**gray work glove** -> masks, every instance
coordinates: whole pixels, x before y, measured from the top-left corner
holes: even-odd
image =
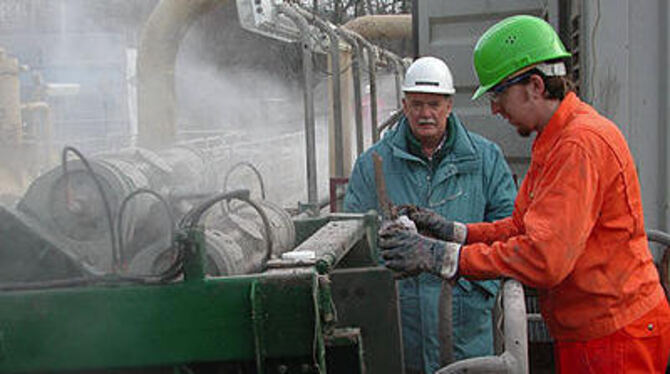
[[[460,244],[464,244],[467,238],[467,230],[466,225],[460,222],[452,221],[448,220],[441,215],[433,211],[412,205],[405,205],[398,207],[399,213],[407,215],[416,225],[418,231],[426,234],[432,237],[451,242],[455,242]]]
[[[427,237],[401,227],[393,225],[381,229],[379,233],[379,243],[381,254],[386,266],[398,273],[399,277],[405,277],[417,275],[423,272],[428,272],[449,280],[456,276],[461,245],[457,243],[444,241]]]

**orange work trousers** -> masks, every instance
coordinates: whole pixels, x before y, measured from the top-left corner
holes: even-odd
[[[585,341],[571,341],[555,342],[555,354],[557,373],[572,374],[603,373],[620,374],[643,373],[665,373],[670,353],[670,308],[667,301],[663,300],[659,305],[642,317],[619,330],[611,334],[601,338]]]

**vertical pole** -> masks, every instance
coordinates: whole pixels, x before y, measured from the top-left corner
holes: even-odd
[[[351,45],[353,53],[351,66],[354,92],[355,123],[356,145],[357,156],[363,152],[364,148],[363,121],[362,118],[362,109],[361,76],[361,68],[360,63],[362,55],[361,54],[362,50],[356,40],[344,29],[340,28],[338,30],[343,38]]]
[[[314,99],[313,88],[313,77],[312,54],[310,42],[310,33],[309,26],[304,18],[288,5],[280,5],[279,10],[292,20],[301,31],[301,43],[302,53],[304,102],[305,122],[306,154],[307,173],[308,203],[312,215],[317,215],[318,209],[317,172],[316,167],[315,134]]]
[[[379,140],[379,134],[377,130],[378,123],[377,104],[377,97],[376,74],[376,68],[377,60],[375,48],[371,46],[368,46],[368,64],[369,74],[370,96],[371,122],[371,126],[372,142],[375,143]]]

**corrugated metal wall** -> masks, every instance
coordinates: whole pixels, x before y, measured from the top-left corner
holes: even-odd
[[[619,125],[627,139],[636,162],[640,178],[647,227],[668,231],[670,227],[667,191],[670,184],[670,176],[667,150],[670,143],[670,134],[667,130],[667,123],[670,118],[668,94],[670,86],[670,75],[668,71],[670,44],[670,7],[667,0],[564,0],[559,3],[553,0],[519,0],[489,1],[483,0],[416,1],[418,12],[415,16],[420,55],[435,55],[446,59],[455,77],[457,91],[455,109],[470,129],[495,141],[500,144],[514,171],[521,177],[525,174],[532,139],[523,139],[503,120],[491,117],[487,101],[473,102],[469,99],[476,86],[472,65],[472,51],[477,39],[490,25],[510,15],[523,13],[544,16],[555,26],[561,24],[564,28],[561,34],[569,49],[572,44],[578,53],[574,62],[579,72],[578,81],[581,97]]]
[[[591,0],[582,2],[582,54],[583,68],[582,96],[604,114],[618,124],[627,139],[635,160],[641,182],[646,224],[648,228],[668,230],[668,157],[667,148],[670,143],[667,128],[669,102],[668,97],[668,27],[669,13],[667,0]]]

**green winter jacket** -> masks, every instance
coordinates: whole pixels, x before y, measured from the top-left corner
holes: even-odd
[[[467,131],[453,113],[449,116],[447,128],[448,134],[441,160],[430,162],[424,157],[419,157],[411,144],[418,141],[411,134],[406,118],[402,118],[397,126],[386,133],[382,140],[372,146],[357,159],[349,181],[344,202],[344,210],[350,212],[363,212],[373,209],[379,211],[374,175],[372,152],[377,151],[383,159],[383,167],[389,199],[396,205],[413,204],[436,211],[448,219],[466,223],[497,220],[512,214],[516,190],[510,170],[499,147],[481,136]],[[439,357],[438,308],[441,278],[425,273],[418,276],[398,281],[405,366],[410,369],[432,373],[440,367]],[[497,281],[471,282],[461,278],[453,289],[453,351],[455,360],[493,354],[492,331],[492,308],[499,285]]]

